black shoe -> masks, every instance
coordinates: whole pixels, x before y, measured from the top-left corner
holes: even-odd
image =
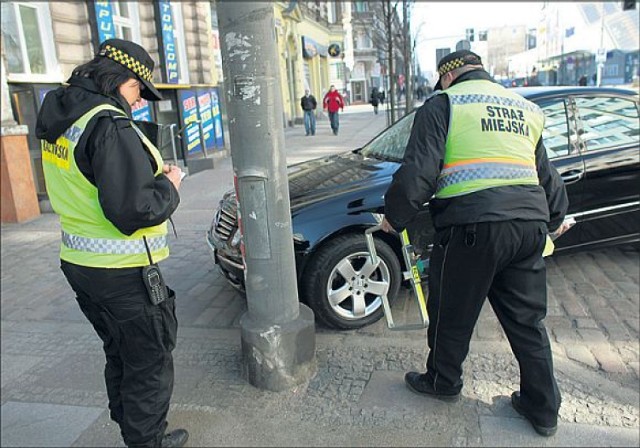
[[[426,379],[426,375],[415,372],[407,372],[404,378],[406,386],[413,392],[422,395],[426,395],[447,402],[457,402],[460,397],[460,393],[454,394],[442,394],[435,391],[430,383]]]
[[[526,418],[531,424],[536,432],[540,435],[546,437],[552,436],[556,433],[557,429],[557,425],[551,426],[545,426],[539,425],[533,421],[531,417],[527,414],[521,404],[520,391],[512,392],[511,398],[511,402],[513,407],[518,413]]]
[[[186,443],[189,437],[188,431],[184,429],[177,429],[165,434],[162,439],[161,443],[161,447],[164,448],[183,447]]]

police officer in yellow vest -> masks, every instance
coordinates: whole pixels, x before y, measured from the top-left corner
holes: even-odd
[[[172,350],[176,344],[177,326],[174,295],[152,268],[144,268],[168,258],[167,221],[178,206],[181,171],[178,167],[165,165],[159,151],[131,121],[131,107],[142,99],[157,100],[162,98],[152,83],[154,62],[146,51],[135,43],[118,39],[104,41],[93,60],[76,68],[66,85],[47,94],[38,117],[36,133],[42,140],[42,158],[47,190],[53,209],[60,217],[62,235],[61,268],[76,296],[77,302],[101,339],[106,356],[105,377],[111,418],[118,423],[125,443],[129,446],[184,446],[189,435],[183,428],[166,433],[166,419],[174,381]]]
[[[548,231],[565,231],[563,219],[569,205],[563,182],[548,160],[541,136],[544,123],[543,113],[536,105],[497,84],[483,68],[480,57],[471,51],[463,50],[446,55],[438,64],[440,79],[434,92],[417,112],[403,162],[385,196],[385,218],[382,229],[400,231],[408,225],[427,202],[436,229],[430,258],[428,311],[430,319],[428,334],[429,353],[425,373],[410,372],[405,375],[405,384],[414,392],[447,401],[457,401],[462,389],[462,365],[467,355],[474,327],[487,296],[507,336],[520,367],[520,390],[512,394],[513,408],[528,419],[539,434],[549,436],[555,434],[561,398],[554,376],[550,344],[543,322],[547,306],[545,265],[542,254]]]

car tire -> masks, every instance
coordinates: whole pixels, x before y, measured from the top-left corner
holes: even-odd
[[[361,328],[377,321],[383,316],[381,294],[385,292],[390,302],[396,297],[402,280],[401,267],[396,254],[390,246],[382,240],[374,238],[376,250],[380,263],[375,268],[370,263],[364,235],[351,234],[337,237],[321,247],[309,262],[305,272],[302,292],[306,302],[313,310],[319,322],[329,327],[346,330]]]

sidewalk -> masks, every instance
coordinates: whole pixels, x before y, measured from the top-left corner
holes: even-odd
[[[484,308],[465,367],[465,384],[460,403],[448,404],[411,394],[402,383],[405,371],[424,369],[426,332],[390,332],[382,321],[358,331],[338,332],[317,327],[317,372],[310,382],[290,391],[275,393],[255,389],[242,378],[239,318],[246,310],[246,300],[225,282],[212,262],[204,237],[221,194],[232,187],[233,170],[230,158],[217,161],[215,169],[191,174],[183,183],[180,207],[174,217],[179,239],[171,238],[172,257],[162,264],[168,282],[178,293],[179,341],[174,353],[176,372],[175,387],[169,415],[169,428],[186,427],[190,433],[189,446],[639,446],[638,339],[638,251],[626,247],[561,257],[548,262],[550,288],[548,326],[553,343],[558,380],[564,398],[558,434],[550,439],[541,438],[509,405],[510,392],[517,389],[518,367],[490,308]],[[102,374],[104,358],[99,340],[78,308],[58,266],[59,226],[56,215],[48,214],[23,225],[2,225],[1,319],[1,446],[123,446],[117,427],[109,420]],[[374,115],[370,105],[350,106],[341,117],[340,134],[333,137],[326,118],[318,120],[316,136],[305,137],[302,125],[284,130],[288,164],[359,147],[386,127],[385,113]],[[406,294],[393,305],[400,318],[414,312]]]

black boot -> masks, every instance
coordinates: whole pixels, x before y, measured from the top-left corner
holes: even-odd
[[[460,393],[452,394],[447,394],[436,391],[426,378],[426,374],[421,374],[417,372],[407,372],[404,377],[405,383],[410,390],[415,393],[428,396],[447,402],[457,402],[460,398]]]
[[[161,447],[164,448],[183,447],[186,443],[189,437],[189,433],[184,429],[177,429],[165,434],[162,439],[161,443]]]
[[[535,422],[531,416],[527,412],[522,405],[521,400],[520,393],[521,392],[517,391],[512,393],[511,398],[512,405],[515,410],[521,415],[525,417],[531,424],[536,432],[540,435],[546,437],[552,436],[556,433],[557,429],[557,424],[548,426],[544,426]]]

